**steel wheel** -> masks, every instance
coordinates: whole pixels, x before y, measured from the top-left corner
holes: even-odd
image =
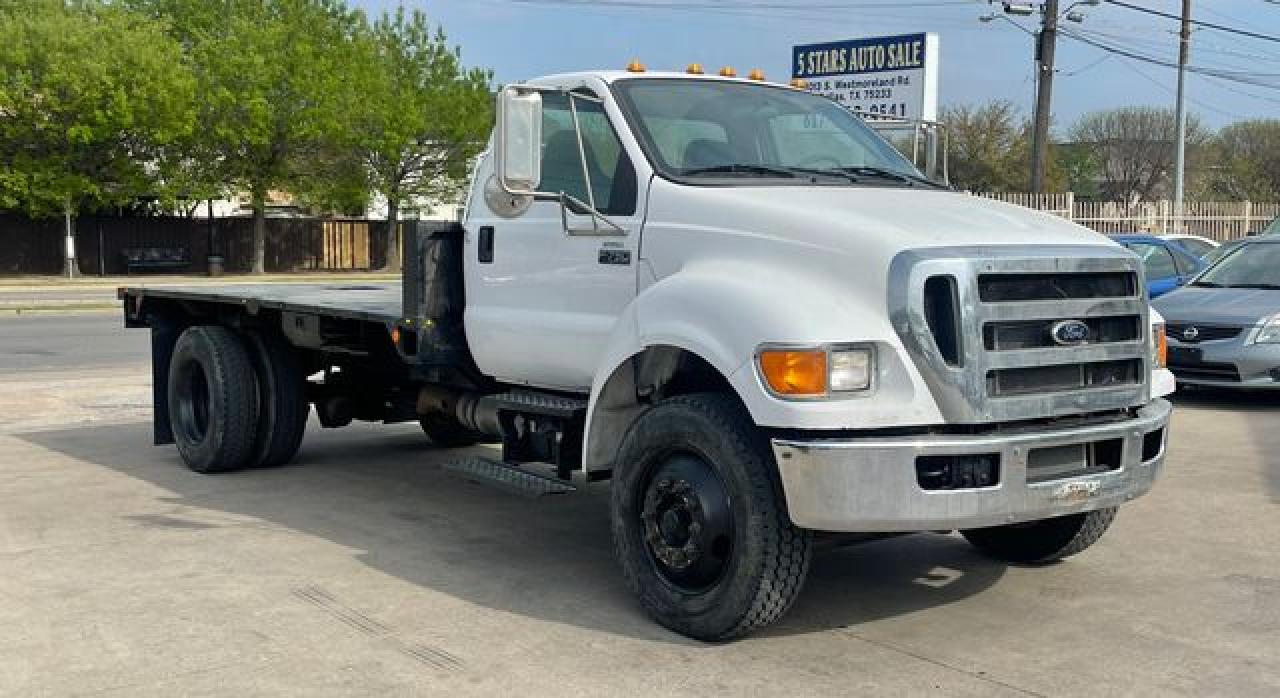
[[[646,486],[640,508],[645,541],[650,560],[662,580],[681,591],[690,592],[702,591],[718,582],[728,567],[733,553],[733,519],[728,492],[717,473],[702,459],[692,454],[680,453],[669,457],[656,467]]]

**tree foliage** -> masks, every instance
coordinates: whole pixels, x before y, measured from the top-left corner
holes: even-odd
[[[352,128],[349,150],[365,175],[368,189],[384,197],[388,210],[385,245],[388,268],[399,268],[399,258],[394,236],[400,208],[408,199],[429,205],[456,198],[465,179],[469,162],[482,148],[493,120],[491,77],[487,71],[463,68],[458,50],[449,47],[442,29],[432,30],[425,14],[419,11],[406,14],[402,7],[393,14],[384,14],[357,36],[359,77],[351,83],[360,87],[351,107],[349,124]]]
[[[1176,120],[1173,110],[1153,107],[1124,107],[1085,115],[1072,126],[1069,136],[1097,162],[1103,198],[1114,200],[1153,200],[1168,191],[1175,155]],[[1202,147],[1210,136],[1197,117],[1189,115],[1187,120],[1186,139],[1188,167],[1202,155]]]
[[[196,116],[198,127],[190,151],[210,164],[213,177],[229,188],[249,193],[254,213],[254,272],[263,272],[265,261],[265,207],[269,191],[290,189],[303,178],[301,165],[338,138],[345,128],[342,96],[348,87],[352,31],[360,16],[329,0],[232,0],[223,16],[210,23],[206,2],[190,0],[180,3],[169,1],[178,35],[185,38],[202,94]]]
[[[1280,198],[1280,119],[1260,119],[1237,122],[1222,129],[1212,141],[1213,162],[1205,176],[1210,196],[1239,200],[1274,201]]]
[[[192,131],[194,82],[178,43],[166,35],[164,25],[114,5],[85,2],[72,4],[39,0],[0,4],[0,208],[21,209],[38,216],[128,204],[139,197],[163,195],[162,152]]]
[[[1007,191],[1027,191],[1030,175],[1031,125],[1010,102],[1001,100],[978,105],[959,105],[943,108],[940,119],[946,130],[948,145],[948,166],[951,182],[961,189],[986,192]],[[1061,190],[1063,182],[1061,167],[1052,161],[1052,149],[1046,184],[1049,191]]]

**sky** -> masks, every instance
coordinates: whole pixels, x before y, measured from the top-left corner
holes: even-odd
[[[621,69],[636,58],[652,69],[680,69],[694,61],[712,69],[731,64],[742,73],[760,67],[770,80],[788,80],[792,45],[870,36],[936,31],[940,38],[940,102],[943,106],[1005,99],[1030,116],[1034,99],[1032,19],[1012,17],[983,24],[978,17],[1002,9],[983,0],[725,0],[607,0],[613,7],[581,0],[353,0],[372,15],[399,5],[420,9],[460,47],[465,65],[491,68],[499,85],[552,73],[601,68]],[[1240,73],[1250,81],[1249,85],[1188,73],[1188,109],[1215,130],[1238,119],[1280,117],[1280,44],[1209,29],[1197,29],[1192,35],[1191,64]],[[1053,113],[1055,131],[1061,133],[1086,112],[1131,105],[1174,106],[1177,71],[1107,52],[1064,36],[1058,43]],[[1084,22],[1063,25],[1097,41],[1173,62],[1177,59],[1177,22],[1107,3],[1083,8]],[[1280,37],[1280,0],[1193,0],[1193,18]],[[1131,4],[1178,15],[1180,0],[1126,0]],[[660,4],[685,5],[679,9],[653,9]]]

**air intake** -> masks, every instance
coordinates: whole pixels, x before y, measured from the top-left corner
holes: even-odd
[[[962,365],[963,349],[961,335],[961,320],[959,312],[959,299],[955,277],[948,275],[929,276],[924,285],[924,312],[928,327],[941,356],[947,365],[957,367]]]

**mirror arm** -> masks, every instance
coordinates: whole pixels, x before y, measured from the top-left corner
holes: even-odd
[[[562,224],[566,234],[620,235],[627,235],[627,230],[600,213],[593,207],[589,207],[583,202],[564,192],[560,192],[559,196]],[[587,213],[592,219],[592,228],[588,230],[574,229],[570,224],[568,217],[568,210],[571,203],[575,205],[580,209],[585,209]],[[604,231],[600,229],[600,222],[612,229],[611,231]]]
[[[595,204],[593,188],[586,156],[581,126],[578,115],[574,93],[570,92],[568,96],[569,105],[576,138],[581,167],[590,211],[594,212],[598,209]],[[599,226],[595,215],[592,215],[592,221],[593,231],[598,232]]]

